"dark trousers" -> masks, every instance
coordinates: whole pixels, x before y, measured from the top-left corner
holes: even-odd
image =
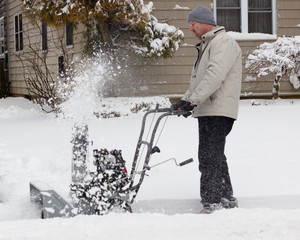
[[[233,193],[226,157],[224,153],[226,137],[230,132],[234,123],[234,119],[220,116],[206,116],[204,117],[198,117],[199,129],[199,148],[198,152],[199,162],[199,169],[201,173],[200,186],[200,192],[202,203],[220,203],[221,198],[227,198],[232,197]]]

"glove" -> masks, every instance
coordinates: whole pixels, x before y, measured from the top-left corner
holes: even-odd
[[[191,106],[191,103],[189,102],[187,102],[179,108],[182,110],[188,111],[192,111],[194,108],[195,107],[197,106],[195,105]]]
[[[182,115],[182,116],[186,118],[190,116],[191,115],[193,114],[190,112],[187,113]]]
[[[181,100],[177,102],[173,104],[172,104],[170,108],[173,110],[177,110],[182,108],[181,107],[187,103],[186,101],[182,100]]]

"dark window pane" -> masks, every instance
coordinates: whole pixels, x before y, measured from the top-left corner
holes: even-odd
[[[241,16],[240,1],[238,0],[218,0],[217,3],[217,24],[225,27],[227,31],[233,31],[240,32],[241,30]]]
[[[228,9],[226,10],[217,10],[217,24],[221,26],[225,26],[226,30],[229,31],[233,31],[240,32],[240,10],[232,10]]]
[[[23,40],[22,23],[22,15],[20,14],[18,15],[16,15],[14,19],[15,21],[15,49],[16,51],[20,51],[23,50]]]
[[[248,29],[249,33],[258,32],[263,33],[267,33],[272,34],[272,4],[271,0],[249,0],[248,3]]]
[[[15,50],[18,51],[19,51],[19,41],[18,34],[15,34]]]
[[[22,16],[20,13],[19,18],[19,31],[20,31],[24,30],[21,28],[23,27],[22,24]]]
[[[47,48],[47,26],[46,24],[42,24],[42,50],[47,50],[48,46]]]
[[[66,45],[69,46],[73,45],[73,24],[67,24],[66,27]]]
[[[1,22],[0,27],[0,38],[4,38],[4,24],[5,23]]]
[[[272,14],[270,13],[250,13],[249,11],[248,18],[248,29],[249,33],[253,33],[255,32],[272,34]]]
[[[254,8],[266,8],[271,9],[272,2],[270,1],[272,0],[249,0],[248,3],[248,5],[249,9]]]
[[[217,8],[220,7],[240,7],[240,0],[217,0]]]
[[[64,62],[64,58],[65,57],[62,56],[58,57],[58,71],[60,75],[61,76],[63,77],[65,73]]]
[[[18,16],[15,16],[15,33],[19,31],[18,22],[19,24]]]
[[[19,33],[20,37],[19,36],[20,39],[20,50],[23,50],[23,33],[21,32]]]

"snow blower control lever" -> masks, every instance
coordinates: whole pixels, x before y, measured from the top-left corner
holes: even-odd
[[[160,127],[161,121],[164,117],[166,121],[169,116],[187,116],[191,114],[189,111],[181,110],[174,110],[170,108],[160,108],[157,104],[156,108],[145,113],[143,117],[141,129],[134,156],[130,174],[128,174],[125,165],[125,161],[122,157],[122,150],[113,150],[109,151],[104,148],[99,150],[95,149],[93,152],[94,161],[93,162],[96,167],[96,171],[84,173],[86,163],[85,158],[87,154],[83,152],[87,149],[86,145],[87,133],[87,126],[79,126],[73,135],[73,170],[72,174],[74,177],[72,180],[71,189],[74,205],[80,214],[96,214],[101,215],[107,213],[114,206],[120,206],[124,211],[132,212],[130,204],[133,203],[142,183],[147,171],[155,167],[170,161],[174,161],[176,165],[181,167],[192,162],[192,158],[179,163],[173,158],[168,159],[150,166],[149,164],[151,156],[155,153],[159,153],[160,149],[156,146],[160,137],[162,131],[166,122]],[[152,120],[149,124],[147,120],[150,114],[154,115]],[[161,132],[156,136],[159,128]],[[83,132],[86,136],[81,136]],[[146,125],[148,132],[145,131]],[[156,142],[154,145],[154,139]]]

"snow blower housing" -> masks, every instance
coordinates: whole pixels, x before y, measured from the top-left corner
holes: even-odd
[[[73,198],[74,206],[77,210],[79,214],[94,214],[101,215],[106,213],[114,206],[119,206],[126,211],[132,211],[128,203],[129,198],[128,196],[129,190],[128,185],[129,181],[125,164],[125,162],[122,157],[120,150],[113,150],[109,152],[107,149],[98,150],[96,148],[93,152],[94,162],[97,171],[88,173],[82,182],[71,183],[71,190]]]
[[[169,116],[190,116],[191,112],[180,110],[173,110],[169,108],[160,108],[158,107],[145,113],[142,121],[142,125],[133,160],[130,174],[128,174],[122,154],[121,150],[93,149],[93,157],[94,171],[89,171],[87,168],[89,140],[88,139],[88,126],[85,124],[75,124],[73,130],[72,143],[73,147],[72,168],[72,182],[70,186],[73,203],[72,214],[91,214],[102,215],[107,213],[115,206],[119,206],[125,211],[132,212],[131,206],[139,190],[147,171],[168,161],[174,161],[177,166],[183,166],[193,161],[192,158],[178,164],[175,158],[171,158],[151,166],[149,166],[150,157],[155,153],[160,152],[159,146],[154,145],[154,140],[158,141],[160,134],[157,139],[156,134],[162,119]],[[153,117],[152,122],[147,126],[150,126],[147,133],[145,133],[145,128],[148,117],[151,113],[153,115],[159,114],[156,118]],[[41,203],[43,209],[52,209],[51,201]],[[65,208],[62,203],[62,210]]]

